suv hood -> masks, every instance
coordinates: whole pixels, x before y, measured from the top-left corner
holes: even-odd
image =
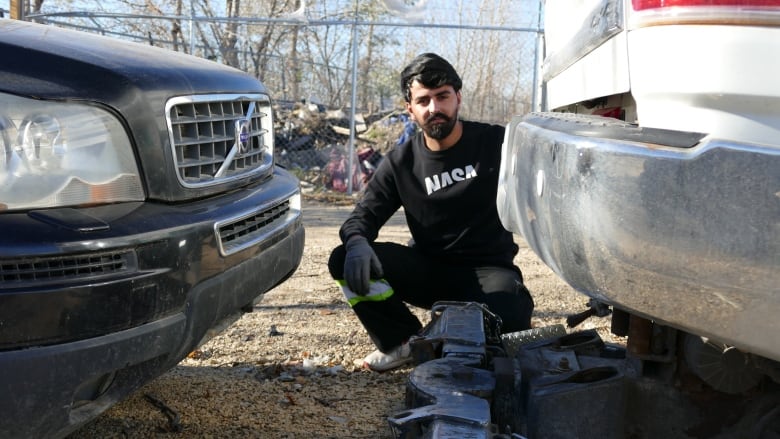
[[[21,21],[4,19],[0,21],[0,55],[3,61],[0,71],[0,90],[39,98],[100,100],[109,104],[116,99],[116,92],[127,93],[128,86],[148,92],[165,91],[169,96],[194,93],[197,89],[213,92],[266,92],[261,83],[237,69],[192,56],[148,45],[112,39],[88,33]]]

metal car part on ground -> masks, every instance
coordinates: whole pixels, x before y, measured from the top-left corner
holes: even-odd
[[[759,439],[776,437],[780,429],[777,405],[780,400],[780,381],[764,379],[759,388],[757,381],[748,384],[752,390],[747,397],[736,397],[734,393],[709,387],[691,371],[679,370],[682,366],[671,353],[686,335],[669,328],[640,341],[652,344],[659,352],[653,359],[637,356],[635,344],[640,342],[638,332],[634,331],[634,343],[627,346],[604,342],[595,330],[568,332],[561,324],[500,335],[500,320],[482,305],[468,302],[441,302],[433,306],[430,322],[419,337],[409,340],[416,365],[408,379],[406,393],[406,410],[390,415],[388,421],[395,437],[400,439],[465,437],[490,439],[625,438],[669,438],[673,439],[749,437]],[[734,370],[725,365],[719,368],[723,376],[738,377],[745,375],[733,361]]]

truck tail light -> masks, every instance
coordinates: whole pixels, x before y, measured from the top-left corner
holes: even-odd
[[[632,9],[629,22],[631,28],[659,25],[680,24],[716,24],[762,26],[780,26],[780,0],[631,0]]]
[[[780,6],[780,1],[776,0],[632,0],[632,4],[635,11],[656,8],[666,8],[678,6],[692,6],[696,7],[701,6],[746,6],[750,7],[761,6]]]

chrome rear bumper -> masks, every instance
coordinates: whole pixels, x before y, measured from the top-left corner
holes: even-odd
[[[539,257],[576,290],[605,303],[685,331],[710,338],[780,361],[780,345],[775,338],[780,330],[780,215],[780,148],[720,141],[700,134],[644,129],[612,119],[556,113],[539,113],[513,119],[507,126],[497,204],[505,228],[522,236]]]

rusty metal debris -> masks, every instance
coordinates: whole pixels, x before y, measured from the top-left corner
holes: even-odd
[[[178,432],[182,431],[182,427],[179,414],[174,410],[166,405],[163,401],[152,395],[147,393],[148,394],[144,394],[144,398],[163,413],[168,421],[167,426],[160,428],[167,432]]]

